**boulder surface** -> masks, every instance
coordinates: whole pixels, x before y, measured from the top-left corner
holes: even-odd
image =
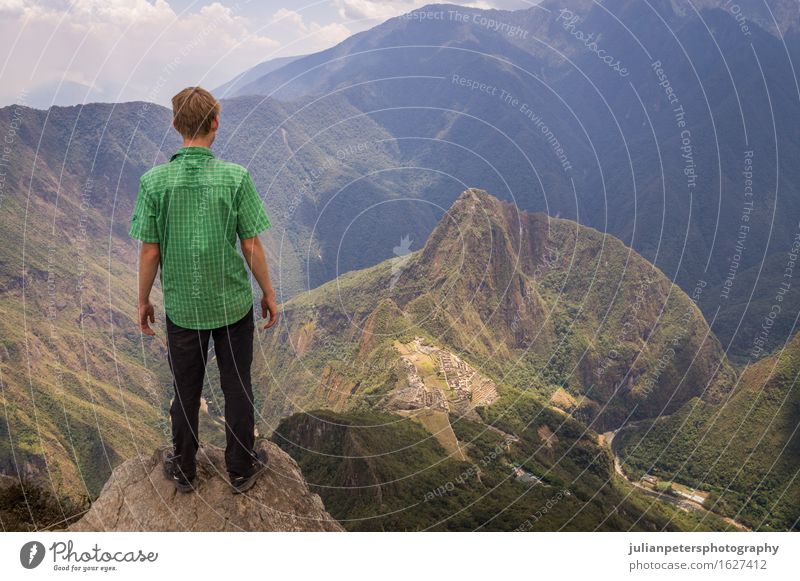
[[[311,492],[296,462],[276,445],[266,440],[258,440],[255,448],[267,452],[268,468],[249,491],[239,495],[233,494],[224,465],[224,450],[213,446],[202,445],[197,455],[198,468],[195,492],[180,493],[163,473],[159,449],[151,457],[141,456],[128,460],[116,468],[88,512],[70,527],[70,531],[343,531],[341,525],[328,514],[319,496]]]

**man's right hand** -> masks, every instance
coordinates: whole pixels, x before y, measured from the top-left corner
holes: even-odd
[[[272,327],[277,323],[279,315],[278,306],[276,300],[275,293],[274,292],[263,295],[261,300],[262,318],[267,318],[269,313],[269,319],[267,323],[262,329],[267,329]]]
[[[143,334],[150,336],[154,336],[155,334],[154,330],[150,327],[149,323],[154,323],[154,307],[149,301],[148,302],[140,304],[138,308],[140,329]]]

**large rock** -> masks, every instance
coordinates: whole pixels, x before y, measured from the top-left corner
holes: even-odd
[[[320,497],[310,491],[296,462],[276,445],[266,440],[259,440],[255,448],[265,450],[269,460],[269,468],[249,491],[235,496],[227,480],[223,450],[212,446],[202,446],[197,454],[198,468],[197,490],[190,493],[181,493],[164,477],[158,451],[149,458],[142,456],[129,460],[116,468],[87,514],[69,528],[74,531],[343,531],[342,526],[327,513]]]

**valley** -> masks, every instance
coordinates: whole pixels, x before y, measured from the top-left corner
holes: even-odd
[[[797,418],[798,338],[794,337],[779,352],[752,365],[743,371],[735,389],[724,402],[710,406],[698,401],[689,401],[675,414],[625,427],[615,438],[615,447],[625,470],[632,478],[641,479],[644,474],[696,488],[707,496],[704,504],[754,530],[794,530],[800,518],[798,510],[800,496],[796,476],[798,469],[796,454],[798,443]]]
[[[673,503],[685,511],[695,511],[707,513],[713,518],[718,518],[722,515],[713,514],[705,505],[709,498],[709,494],[674,482],[662,481],[653,476],[645,475],[638,481],[633,480],[625,474],[619,457],[613,451],[613,441],[616,431],[611,431],[600,435],[601,443],[608,447],[614,458],[614,467],[617,474],[628,481],[631,485],[660,501]],[[748,527],[728,517],[722,517],[725,522],[742,531],[751,531]]]

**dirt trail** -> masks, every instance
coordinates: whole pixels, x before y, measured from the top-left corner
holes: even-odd
[[[292,156],[294,155],[294,151],[293,150],[289,144],[288,139],[288,134],[285,128],[281,127],[280,130],[282,138],[283,141],[287,149]]]

